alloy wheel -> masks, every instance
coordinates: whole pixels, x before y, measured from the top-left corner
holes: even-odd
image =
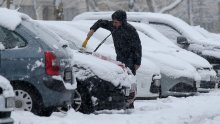
[[[15,110],[16,110],[31,111],[33,106],[33,102],[31,96],[26,91],[20,90],[14,90],[15,94]]]
[[[72,106],[76,112],[77,111],[78,111],[81,106],[82,102],[82,99],[80,94],[76,89],[74,96]]]

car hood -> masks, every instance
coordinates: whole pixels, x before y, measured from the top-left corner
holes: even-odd
[[[83,53],[82,53],[79,52],[75,50],[73,51],[74,55],[75,61],[74,61],[76,65],[86,68],[93,72],[94,75],[87,75],[89,76],[93,76],[95,75],[102,79],[112,83],[115,86],[120,86],[118,85],[130,87],[132,83],[136,83],[134,76],[130,73],[130,74],[121,67],[118,65],[110,61],[105,60],[100,58],[95,55]],[[84,79],[89,78],[84,76],[86,75],[79,75],[82,73],[77,73],[76,76],[78,78]]]

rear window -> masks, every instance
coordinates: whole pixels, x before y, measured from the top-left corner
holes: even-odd
[[[2,27],[0,27],[0,42],[4,45],[5,49],[21,48],[26,46],[27,44],[27,43],[20,35],[15,32]]]
[[[23,21],[22,24],[23,25],[35,34],[37,38],[39,38],[45,42],[48,46],[52,46],[53,48],[57,49],[61,48],[61,45],[65,43],[61,42],[59,37],[51,32],[51,31],[46,28],[40,24],[39,24],[36,22]]]

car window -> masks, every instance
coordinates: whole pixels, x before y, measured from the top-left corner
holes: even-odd
[[[62,43],[58,36],[57,36],[54,34],[49,30],[43,26],[38,23],[33,21],[34,22],[23,21],[22,24],[24,26],[27,28],[35,34],[37,38],[39,38],[45,42],[48,46],[52,46],[53,48],[57,49],[61,48],[61,45]]]
[[[20,48],[24,47],[28,44],[27,43],[20,35],[15,32],[2,27],[0,27],[0,42],[4,45],[5,49]]]
[[[168,25],[161,23],[150,23],[150,25],[157,29],[157,30],[168,38],[174,42],[178,41],[177,40],[177,37],[182,36],[181,33],[180,33],[172,27]]]

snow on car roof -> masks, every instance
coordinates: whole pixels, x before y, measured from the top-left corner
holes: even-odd
[[[202,35],[196,31],[188,24],[182,20],[178,18],[171,15],[165,14],[156,13],[144,12],[127,12],[127,20],[132,21],[143,22],[148,23],[149,21],[154,22],[154,21],[157,22],[165,23],[173,26],[178,27],[178,31],[186,36],[191,38],[191,40],[190,42],[194,43],[212,45],[219,46],[220,48],[220,43],[213,41],[210,40],[206,38]],[[73,20],[92,20],[105,19],[110,20],[111,18],[111,14],[114,12],[86,12],[81,14],[80,13],[77,17],[76,15]]]
[[[194,29],[200,33],[205,37],[211,39],[209,40],[214,40],[218,42],[220,41],[220,34],[213,33],[208,31],[202,27],[200,26],[192,26]]]
[[[30,17],[24,14],[20,13],[16,10],[11,10],[4,8],[0,8],[0,26],[1,26],[10,30],[15,30],[18,25],[22,22],[22,19],[30,19]]]
[[[3,90],[3,95],[6,97],[13,97],[14,95],[13,89],[10,83],[7,79],[0,75],[0,86]]]

